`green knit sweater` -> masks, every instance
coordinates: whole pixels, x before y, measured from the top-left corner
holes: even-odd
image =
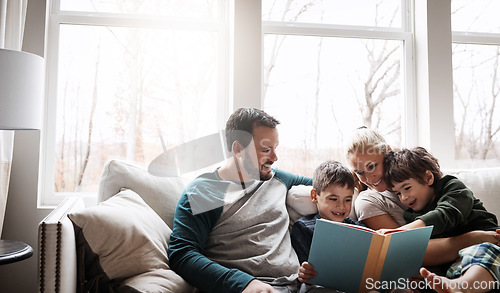
[[[455,177],[447,175],[435,181],[433,185],[435,196],[434,200],[428,204],[420,211],[415,211],[411,209],[405,210],[404,217],[408,223],[418,219],[422,220],[427,226],[433,225],[434,226],[431,238],[438,238],[449,237],[458,235],[475,230],[480,230],[491,231],[499,228],[497,219],[495,215],[487,211],[480,200],[474,197],[473,192],[465,186],[465,184]]]

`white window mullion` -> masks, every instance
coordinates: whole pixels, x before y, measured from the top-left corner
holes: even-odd
[[[410,37],[404,40],[404,60],[403,71],[405,75],[404,80],[406,93],[402,111],[405,113],[402,123],[402,146],[412,147],[417,145],[417,131],[418,127],[417,122],[417,110],[415,68],[415,60],[414,56],[415,52],[414,33],[414,20],[415,12],[414,1],[401,0],[401,11],[403,19],[403,29],[409,33]]]
[[[219,39],[218,57],[220,65],[218,71],[219,80],[218,83],[218,91],[220,94],[218,98],[218,112],[216,116],[218,121],[219,128],[224,129],[226,120],[230,112],[230,104],[229,98],[230,88],[229,84],[231,79],[230,74],[230,52],[231,32],[230,27],[228,24],[228,20],[230,19],[232,6],[229,0],[223,0],[225,1],[220,1],[219,10],[222,20],[218,23]]]
[[[334,37],[365,38],[372,38],[383,39],[398,40],[408,38],[411,34],[407,32],[404,32],[399,29],[350,26],[310,24],[300,24],[300,27],[297,23],[273,22],[267,21],[263,23],[263,34],[270,34],[298,35],[309,36]]]
[[[452,42],[457,43],[472,44],[495,45],[500,45],[500,34],[490,33],[483,33],[465,32],[461,32],[453,31],[452,34]]]
[[[454,130],[453,105],[451,30],[450,1],[443,1],[424,0],[415,2],[415,33],[416,83],[418,123],[418,137],[417,144],[430,150],[440,161],[442,166],[451,167],[454,163]]]
[[[233,87],[231,95],[234,110],[241,107],[249,107],[262,108],[261,94],[262,90],[262,52],[261,48],[262,40],[261,7],[261,1],[249,0],[234,0],[234,12],[233,19],[234,23],[233,38],[233,50],[232,54],[233,58],[232,70],[233,78]]]
[[[58,64],[59,44],[59,29],[60,23],[57,17],[51,16],[48,23],[46,69],[47,84],[45,89],[46,93],[46,98],[44,106],[44,126],[41,131],[41,150],[40,165],[40,174],[43,174],[39,183],[39,188],[38,207],[50,207],[55,206],[61,201],[60,197],[56,196],[54,192],[54,184],[53,175],[55,171],[54,159],[55,155],[56,122],[57,100],[53,97],[57,97]],[[59,0],[52,2],[53,9],[57,9]]]

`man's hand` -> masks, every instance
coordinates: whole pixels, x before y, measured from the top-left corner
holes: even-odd
[[[280,293],[270,285],[262,282],[256,279],[254,279],[246,286],[242,293]]]
[[[308,263],[309,262],[303,262],[300,268],[299,267],[299,272],[298,277],[299,281],[303,283],[307,283],[312,279],[316,277],[317,273],[314,269],[314,267],[313,265]]]

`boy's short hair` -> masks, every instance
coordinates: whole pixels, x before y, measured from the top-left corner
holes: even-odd
[[[348,169],[339,162],[330,160],[331,161],[326,161],[320,164],[316,169],[313,176],[313,187],[318,194],[330,185],[333,184],[338,185],[343,187],[346,186],[350,189],[354,190],[355,183],[354,178],[350,170]]]
[[[434,176],[435,180],[441,178],[443,175],[440,169],[438,160],[423,147],[416,147],[412,149],[403,149],[395,151],[390,151],[386,156],[384,160],[384,179],[388,187],[392,189],[394,186],[393,181],[398,183],[413,178],[421,183],[425,183],[426,170],[429,170]]]
[[[232,150],[233,141],[237,141],[241,143],[243,147],[247,147],[250,142],[252,137],[246,134],[253,134],[254,127],[259,126],[263,126],[271,128],[275,128],[280,122],[276,119],[262,110],[254,108],[239,108],[230,116],[226,123],[225,133],[226,137],[226,144],[228,151]]]

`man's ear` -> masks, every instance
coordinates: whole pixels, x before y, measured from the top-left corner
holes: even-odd
[[[390,145],[387,145],[387,152],[390,152],[392,149]]]
[[[244,149],[242,145],[238,141],[234,141],[232,145],[232,152],[236,155],[238,156],[243,150]]]
[[[434,182],[434,175],[430,170],[426,170],[425,175],[425,180],[428,186],[432,185]]]
[[[313,189],[315,188],[311,189],[310,196],[313,203],[317,203],[318,202],[317,198],[317,194],[315,189]]]

